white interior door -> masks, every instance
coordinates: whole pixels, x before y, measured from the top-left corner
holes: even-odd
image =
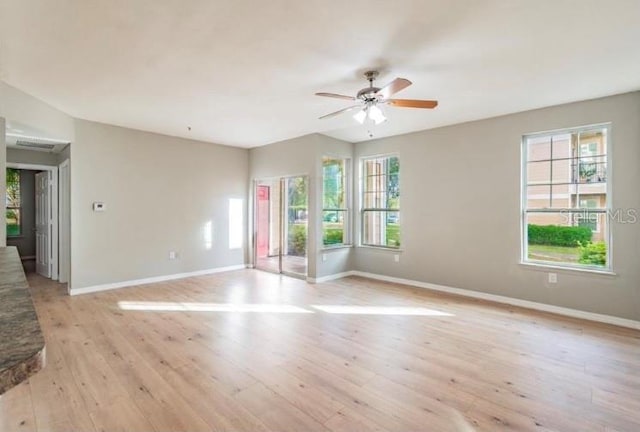
[[[51,239],[49,211],[51,207],[49,188],[49,183],[50,171],[47,171],[36,174],[35,178],[36,212],[36,269],[37,273],[48,278],[52,277],[51,276],[50,255]]]

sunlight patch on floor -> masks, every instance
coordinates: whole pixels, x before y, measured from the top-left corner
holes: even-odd
[[[453,316],[453,314],[421,307],[384,306],[369,306],[347,305],[312,305],[312,307],[321,311],[331,314],[375,315],[390,315],[413,316]]]
[[[146,311],[176,311],[199,312],[224,312],[247,313],[253,312],[264,313],[312,313],[314,312],[294,305],[270,304],[218,303],[200,303],[178,302],[129,301],[118,301],[118,307],[123,310]]]
[[[440,316],[445,317],[454,316],[453,314],[441,311],[420,307],[388,306],[346,305],[310,305],[308,309],[299,306],[283,304],[258,304],[236,303],[209,303],[175,302],[139,301],[118,301],[118,307],[122,310],[134,311],[197,312],[219,312],[242,313],[278,313],[301,314],[312,314],[318,311],[330,314],[412,316]]]

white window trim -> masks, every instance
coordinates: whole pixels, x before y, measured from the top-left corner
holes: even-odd
[[[385,153],[381,154],[362,156],[359,159],[359,190],[358,229],[359,236],[358,243],[358,247],[363,248],[369,248],[379,250],[393,251],[395,252],[402,251],[402,235],[400,237],[401,245],[396,247],[392,246],[368,244],[363,242],[364,236],[364,217],[365,209],[363,205],[364,201],[364,167],[365,161],[375,159],[396,157],[400,161],[400,157],[398,153]],[[398,176],[398,182],[401,186],[402,168],[401,167]],[[398,210],[392,209],[389,211],[396,211],[401,214],[401,208],[397,209]],[[399,222],[400,230],[400,235],[402,232],[401,224]],[[400,191],[403,189],[400,186]]]
[[[605,235],[607,247],[607,264],[603,267],[598,266],[578,265],[532,260],[528,259],[527,214],[527,149],[527,143],[529,139],[551,135],[570,134],[591,129],[604,129],[606,133],[606,160],[607,166],[606,197],[606,205],[604,212],[608,219],[612,208],[612,186],[613,182],[612,155],[612,132],[611,123],[607,122],[553,130],[523,134],[521,141],[521,204],[520,208],[521,218],[521,249],[520,264],[537,268],[556,269],[590,273],[595,273],[615,275],[613,261],[613,239],[612,232],[613,224],[610,219],[606,225]]]
[[[324,154],[321,158],[320,164],[321,166],[321,193],[320,197],[321,203],[321,211],[320,216],[321,224],[320,228],[321,238],[319,243],[321,250],[328,250],[353,247],[353,243],[352,200],[353,195],[352,192],[353,184],[352,173],[353,171],[352,166],[353,162],[351,157],[334,154]],[[325,209],[324,204],[324,159],[339,159],[344,161],[345,171],[345,178],[344,185],[346,189],[345,208],[338,210],[345,211],[344,226],[345,234],[343,238],[343,243],[328,245],[324,245],[324,213]]]

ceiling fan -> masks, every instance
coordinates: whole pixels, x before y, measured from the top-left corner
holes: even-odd
[[[390,96],[404,89],[412,84],[409,80],[402,78],[397,78],[382,88],[374,87],[373,82],[379,75],[379,71],[367,71],[364,75],[369,82],[369,86],[360,90],[355,97],[345,95],[323,92],[315,93],[316,95],[353,101],[357,101],[360,103],[325,115],[319,118],[322,119],[329,118],[347,112],[358,109],[359,111],[352,117],[362,125],[366,118],[373,120],[376,125],[384,122],[386,118],[379,106],[385,104],[396,107],[433,109],[439,104],[436,100],[390,99]]]

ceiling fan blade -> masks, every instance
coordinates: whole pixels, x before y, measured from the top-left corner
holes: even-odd
[[[418,108],[433,109],[438,105],[438,101],[432,100],[422,100],[400,99],[390,99],[384,102],[390,105],[397,107]]]
[[[315,93],[315,95],[319,96],[335,98],[349,100],[353,101],[354,99],[355,101],[355,97],[344,95],[336,94],[332,93],[320,92],[319,93]]]
[[[404,89],[412,84],[412,82],[406,79],[402,78],[397,78],[380,89],[375,95],[379,96],[384,99],[388,98],[392,95]]]
[[[355,105],[350,107],[346,108],[327,114],[323,116],[319,117],[319,119],[323,119],[335,116],[358,108],[362,108],[362,105]]]

